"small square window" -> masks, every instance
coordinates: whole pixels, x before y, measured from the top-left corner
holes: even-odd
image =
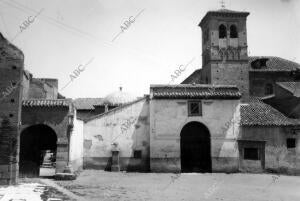
[[[188,103],[188,110],[189,116],[202,116],[202,106],[201,101],[192,101]]]
[[[143,158],[142,157],[142,151],[140,150],[134,150],[134,158],[139,159]]]
[[[259,152],[258,148],[244,148],[244,159],[247,160],[260,160],[259,153]]]
[[[288,138],[287,141],[287,148],[296,148],[296,139],[294,138]]]

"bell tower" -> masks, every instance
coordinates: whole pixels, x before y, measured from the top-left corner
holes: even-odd
[[[249,84],[247,40],[246,21],[249,14],[248,12],[233,11],[222,8],[222,9],[215,11],[209,11],[201,21],[199,25],[202,30],[202,67],[201,82],[204,83],[211,84],[236,85],[242,94],[242,100],[247,100],[249,96]]]

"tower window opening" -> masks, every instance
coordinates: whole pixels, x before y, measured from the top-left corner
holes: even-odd
[[[226,38],[227,37],[227,33],[226,26],[222,24],[219,26],[219,38]]]
[[[230,38],[238,38],[237,27],[235,25],[231,25],[230,28]]]

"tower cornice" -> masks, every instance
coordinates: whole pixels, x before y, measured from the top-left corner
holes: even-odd
[[[202,26],[206,20],[210,18],[211,17],[246,17],[250,14],[249,12],[239,11],[234,11],[226,9],[219,9],[221,10],[212,11],[208,11],[205,16],[204,16],[199,24],[200,27],[202,27]]]

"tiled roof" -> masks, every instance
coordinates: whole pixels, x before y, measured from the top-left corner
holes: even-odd
[[[179,85],[151,85],[151,98],[160,99],[199,99],[197,98],[206,99],[239,99],[241,96],[241,94],[236,86],[228,85],[210,85],[198,84],[194,85],[190,84],[183,84]]]
[[[22,101],[22,106],[25,107],[69,107],[69,105],[71,102],[71,100],[69,99],[27,99]]]
[[[276,82],[276,84],[292,93],[294,96],[299,97],[300,97],[300,82]]]
[[[77,109],[80,110],[93,110],[94,108],[93,104],[94,105],[99,105],[103,104],[103,98],[78,98],[74,100],[74,104]]]
[[[300,70],[300,64],[299,64],[295,62],[284,59],[279,57],[268,56],[264,57],[262,56],[260,57],[249,57],[249,67],[250,71],[293,71]],[[253,68],[251,64],[254,61],[261,59],[266,59],[266,66],[259,68]]]
[[[300,64],[299,64],[295,62],[291,61],[278,57],[264,56],[266,57],[262,56],[260,57],[257,56],[253,57],[249,57],[249,71],[252,72],[288,72],[300,70]],[[201,69],[198,69],[195,71],[186,78],[182,83],[186,84],[196,82],[194,83],[199,83],[200,81],[201,73],[202,73]],[[263,59],[267,60],[266,62],[266,66],[258,69],[252,67],[251,63],[259,59]]]
[[[247,104],[241,104],[241,125],[244,126],[287,126],[300,125],[300,120],[288,118],[283,114],[274,108],[260,101],[256,101],[255,103],[254,101]]]

